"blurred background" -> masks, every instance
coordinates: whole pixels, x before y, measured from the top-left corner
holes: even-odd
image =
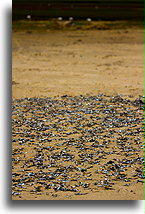
[[[74,19],[84,19],[89,18],[95,20],[113,20],[134,19],[143,20],[143,0],[88,0],[13,0],[13,14],[12,16],[13,20],[17,20],[22,19],[31,18],[34,20],[42,19],[43,20],[50,18],[57,18],[59,17],[65,19],[69,19],[70,17]]]

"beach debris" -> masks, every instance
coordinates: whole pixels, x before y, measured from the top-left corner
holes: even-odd
[[[97,191],[103,191],[118,190],[117,183],[130,189],[133,181],[138,185],[143,185],[144,175],[143,164],[144,166],[143,149],[143,110],[144,104],[141,97],[137,98],[122,95],[108,96],[101,94],[94,96],[83,95],[77,96],[70,96],[66,95],[56,98],[28,98],[14,99],[12,106],[12,193],[13,197],[23,196],[23,192],[27,192],[27,194],[41,195],[43,194],[55,197],[60,192],[69,192],[69,194],[80,195],[88,194],[95,189]]]

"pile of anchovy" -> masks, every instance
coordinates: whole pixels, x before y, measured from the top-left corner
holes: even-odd
[[[41,195],[51,195],[55,197],[62,192],[78,195],[88,194],[93,191],[111,190],[115,190],[117,185],[129,187],[133,182],[143,184],[143,166],[144,162],[143,153],[143,109],[144,105],[142,97],[135,98],[130,96],[116,95],[118,96],[108,96],[101,94],[96,96],[64,96],[56,98],[25,98],[13,100],[12,113],[12,196],[22,197],[23,193]]]

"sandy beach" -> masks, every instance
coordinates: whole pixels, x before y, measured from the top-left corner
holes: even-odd
[[[13,163],[13,200],[143,200],[143,181],[141,172],[137,172],[136,176],[132,177],[136,170],[142,169],[143,147],[142,121],[143,115],[142,101],[143,91],[143,28],[137,26],[124,28],[96,29],[59,30],[49,29],[44,31],[26,30],[28,29],[13,31],[12,64],[12,95],[14,107],[13,120],[13,143],[12,147]],[[98,125],[103,123],[103,117],[107,117],[100,106],[102,102],[108,109],[113,108],[115,113],[107,113],[111,115],[111,120],[116,117],[116,121],[120,116],[127,124],[127,128],[124,122],[118,122],[122,125],[117,129],[115,124],[110,130],[109,125],[105,130],[103,126],[104,133],[98,132]],[[75,148],[69,144],[61,146],[57,145],[73,139],[75,144],[81,139],[84,144],[85,154],[92,154],[92,162],[78,162],[78,155],[82,152],[83,148],[80,151],[77,143]],[[31,158],[38,162],[39,153],[44,159],[44,163],[48,166],[52,161],[54,154],[58,154],[55,161],[55,165],[49,168],[42,168],[37,164],[27,169]],[[55,176],[54,180],[48,180],[45,173],[50,173],[58,168],[65,174],[66,167],[68,185],[63,186],[61,182],[66,182],[60,177]],[[112,177],[104,177],[103,170],[98,167],[104,167],[103,169],[110,173],[113,166],[118,174],[113,176],[125,174],[123,179],[127,179],[126,182],[118,178],[112,182]],[[123,137],[127,137],[124,144],[125,148],[130,149],[130,156],[126,156],[127,150],[121,150],[117,143],[120,136],[116,130],[120,130],[124,133]],[[68,136],[70,124],[68,123],[68,119],[75,120],[73,132],[77,124],[79,128],[84,123],[83,128]],[[37,125],[41,129],[43,122],[47,130],[32,130],[29,125],[36,121],[35,116],[42,119]],[[93,165],[96,161],[93,151],[97,152],[101,149],[107,159],[99,159],[99,165]],[[107,129],[109,134],[112,129],[113,136],[107,148],[105,144]],[[84,132],[92,125],[92,130],[96,130],[96,134]],[[26,128],[34,138],[26,136],[23,137],[22,132],[25,133]],[[97,125],[95,117],[99,117],[97,111],[102,115]],[[62,132],[58,128],[63,128],[63,119],[66,124],[65,128]],[[59,120],[59,126],[56,131],[54,127],[50,128],[52,124],[57,126]],[[65,150],[66,155],[62,156],[63,162],[59,155]],[[91,107],[94,112],[88,112],[87,105]],[[42,142],[43,138],[49,138],[49,142]],[[42,136],[41,141],[35,137],[39,134]],[[41,109],[41,103],[45,108],[40,115]],[[105,145],[93,147],[94,143]],[[95,141],[86,141],[87,136]],[[70,110],[67,116],[62,112]],[[119,166],[123,171],[118,171],[116,166]],[[132,165],[124,160],[133,161]],[[102,98],[94,97],[102,94]],[[60,110],[63,114],[56,115]],[[48,116],[48,121],[42,121]],[[78,114],[73,113],[75,108]],[[135,130],[140,130],[136,135]],[[36,173],[37,175],[29,174],[27,173]],[[42,178],[46,178],[44,184]],[[113,153],[108,154],[108,152],[116,151]],[[36,178],[30,180],[31,176]],[[106,182],[107,187],[103,188]],[[50,100],[54,98],[54,103]],[[116,102],[111,100],[116,98]],[[86,109],[82,113],[81,109]],[[120,150],[124,152],[119,154]],[[77,122],[76,118],[81,122]],[[84,172],[80,170],[84,168]],[[39,100],[32,100],[36,98]],[[131,138],[131,131],[133,135]],[[45,150],[47,146],[49,149]],[[25,176],[27,179],[23,180]]]

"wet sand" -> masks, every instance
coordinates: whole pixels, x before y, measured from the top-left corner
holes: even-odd
[[[139,28],[130,28],[126,29],[89,30],[64,31],[48,30],[44,32],[33,32],[23,31],[13,32],[13,72],[12,76],[13,80],[12,85],[14,105],[18,102],[14,99],[29,98],[45,98],[49,97],[65,101],[69,95],[70,99],[81,95],[85,97],[97,96],[98,94],[102,94],[114,97],[119,95],[123,96],[123,100],[117,101],[115,105],[119,105],[127,99],[131,102],[141,99],[138,97],[143,95],[143,29]],[[32,158],[39,159],[39,153],[49,156],[53,159],[52,154],[55,153],[59,156],[65,146],[58,148],[58,140],[49,136],[49,140],[52,140],[55,146],[54,151],[43,149],[43,147],[51,146],[52,142],[42,143],[36,137],[40,130],[31,130],[27,119],[33,122],[30,118],[35,118],[35,110],[38,117],[37,122],[41,117],[41,110],[35,109],[33,101],[29,107],[29,101],[27,100],[18,101],[23,105],[18,106],[18,115],[13,114],[13,138],[15,141],[12,146],[14,158],[13,166],[14,180],[14,187],[13,200],[114,200],[139,200],[143,199],[143,189],[142,176],[141,172],[134,171],[142,166],[142,162],[136,162],[130,172],[128,164],[125,169],[125,175],[127,169],[127,180],[131,175],[131,179],[125,182],[118,180],[114,180],[115,184],[106,184],[111,185],[110,189],[104,189],[105,182],[105,178],[101,171],[99,176],[95,171],[102,170],[98,167],[104,167],[103,170],[112,171],[105,167],[112,167],[107,164],[111,159],[113,167],[118,165],[114,164],[124,165],[123,159],[129,160],[143,157],[143,138],[141,130],[136,136],[130,137],[124,142],[126,147],[131,147],[133,153],[128,159],[123,152],[119,155],[113,154],[105,159],[101,159],[101,163],[83,172],[74,167],[83,168],[90,167],[91,163],[78,163],[78,166],[74,166],[71,159],[63,162],[60,168],[58,157],[56,165],[65,173],[65,167],[72,165],[69,170],[70,175],[81,176],[80,182],[73,181],[68,184],[69,191],[65,189],[66,187],[60,185],[57,177],[55,177],[54,182],[49,182],[47,178],[42,184],[41,174],[45,177],[45,173],[56,171],[56,166],[52,169],[43,169],[38,164],[29,171],[20,171],[28,167],[21,168],[23,164]],[[76,142],[84,137],[85,147],[88,147],[89,154],[92,153],[92,149],[97,152],[100,150],[99,144],[103,144],[103,140],[95,138],[91,143],[86,141],[87,138],[86,133],[78,133],[72,134],[71,138]],[[116,130],[113,140],[115,140],[114,145],[109,141],[109,148],[107,148],[105,143],[101,150],[107,152],[115,150],[119,152],[116,141],[120,138]],[[59,138],[66,137],[60,143],[69,138],[63,132],[52,128],[48,134],[60,134]],[[70,149],[69,153],[75,156],[75,161],[77,160],[80,150],[67,145],[67,149]],[[35,137],[32,143],[29,138],[20,134],[27,128]],[[143,127],[141,121],[136,120],[134,126],[130,125],[130,129],[134,132],[138,129]],[[28,181],[23,191],[16,191],[24,182],[20,180],[28,176]],[[93,123],[95,119],[89,117],[94,114],[88,115],[82,112],[82,116],[89,120],[86,125]],[[139,106],[136,107],[129,104],[131,115],[136,113]],[[57,125],[57,120],[52,119],[45,126]],[[140,114],[135,116],[141,120],[143,115],[142,110],[139,110]],[[34,178],[31,182],[31,176],[41,179],[39,185]],[[140,174],[141,178],[132,176],[131,172]],[[91,180],[85,181],[90,172],[92,175]],[[29,139],[23,145],[20,138]],[[126,107],[122,113],[127,113],[128,104],[124,103]],[[70,189],[77,189],[78,187],[79,191],[70,191]],[[53,106],[49,106],[49,110],[54,110]],[[44,165],[49,165],[51,161],[47,161]],[[26,118],[26,126],[22,123]],[[26,102],[26,107],[24,107],[22,102]],[[60,114],[60,121],[64,119]],[[96,157],[92,155],[93,162]],[[98,110],[98,106],[92,107]],[[92,131],[96,127],[92,125]],[[124,127],[120,130],[128,130]],[[63,190],[59,190],[59,184]],[[29,173],[36,173],[36,175],[31,174],[27,175]],[[142,143],[137,144],[137,136],[138,141]],[[92,105],[92,100],[88,104]],[[109,103],[107,108],[111,108]],[[69,120],[72,115],[68,115]],[[39,123],[38,128],[42,128]],[[84,150],[86,155],[88,150]],[[108,178],[112,181],[112,176]],[[91,146],[95,143],[96,147]],[[68,110],[67,104],[65,110]],[[75,100],[76,106],[78,102]],[[84,110],[84,102],[82,108]],[[24,115],[20,115],[23,111]],[[139,151],[135,151],[138,147]],[[40,173],[41,169],[44,173]],[[19,184],[16,189],[17,182]],[[129,185],[124,185],[130,183]]]

